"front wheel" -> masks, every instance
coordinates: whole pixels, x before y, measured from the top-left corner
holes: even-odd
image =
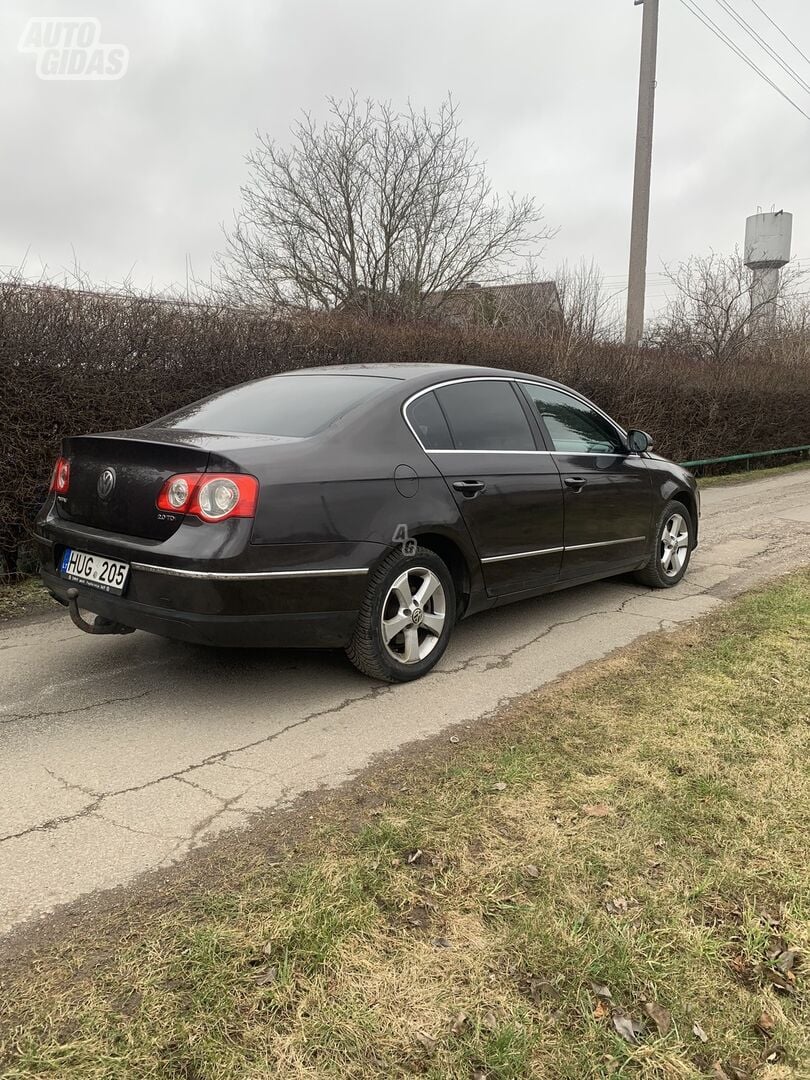
[[[650,560],[635,576],[640,583],[655,588],[669,588],[677,584],[683,577],[686,572],[694,545],[694,528],[691,515],[682,502],[670,501],[664,508],[657,523],[656,540]]]
[[[432,669],[445,651],[455,620],[456,601],[453,580],[445,563],[430,549],[417,547],[413,554],[407,555],[398,550],[389,554],[371,574],[352,639],[346,650],[348,657],[357,668],[370,677],[390,682],[414,680]]]

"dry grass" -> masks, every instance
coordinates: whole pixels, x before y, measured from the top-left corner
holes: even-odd
[[[7,620],[24,616],[59,610],[58,605],[51,599],[38,578],[32,577],[25,577],[19,580],[6,584],[0,583],[0,622]]]
[[[521,700],[479,736],[465,735],[449,757],[390,774],[377,809],[353,820],[335,811],[319,818],[284,857],[222,858],[208,879],[190,874],[163,909],[144,919],[90,921],[4,980],[6,1035],[0,1035],[0,1072],[6,1080],[34,1077],[235,1080],[425,1076],[434,1080],[637,1077],[796,1078],[810,1076],[810,1015],[806,968],[796,963],[783,992],[774,988],[774,947],[810,953],[810,769],[810,574],[803,574],[770,588],[679,634],[653,639],[574,682]],[[671,1014],[671,1029],[663,1036],[649,1019],[636,1045],[624,1041],[613,1027],[613,1009],[643,1022],[650,1000]],[[607,984],[613,1002],[600,1001],[591,983]],[[767,1037],[754,1026],[764,1012],[769,1016]]]

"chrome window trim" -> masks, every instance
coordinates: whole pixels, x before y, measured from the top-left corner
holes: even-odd
[[[558,451],[536,450],[519,451],[513,450],[424,450],[428,455],[443,454],[537,454],[551,456],[575,456],[580,457],[585,456],[608,457],[625,458],[628,454],[614,452]]]
[[[185,577],[195,579],[229,581],[259,580],[287,578],[360,575],[368,573],[369,568],[321,569],[257,572],[208,572],[187,570],[133,562],[129,566],[134,570],[172,576]]]
[[[555,452],[544,450],[488,450],[448,449],[436,450],[424,450],[428,455],[441,454],[504,454],[509,455],[532,454],[552,455]]]
[[[411,403],[420,397],[443,387],[460,383],[485,381],[492,382],[505,382],[545,387],[566,395],[593,409],[601,416],[626,440],[627,434],[610,416],[578,392],[542,381],[523,377],[505,376],[472,376],[454,378],[435,383],[422,389],[409,396],[401,406],[402,416],[421,449],[427,454],[448,453],[542,454],[563,455],[571,455],[570,451],[526,450],[464,450],[452,449],[430,450],[425,447],[410,421],[407,411]],[[578,456],[602,456],[625,457],[626,454],[611,452],[603,453],[582,451]]]

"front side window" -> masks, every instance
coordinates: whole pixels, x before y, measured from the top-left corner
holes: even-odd
[[[438,388],[435,393],[451,432],[456,449],[476,451],[510,450],[515,451],[533,451],[535,446],[529,423],[511,382],[490,380],[469,380]]]
[[[549,387],[525,383],[524,388],[537,410],[539,416],[545,425],[556,451],[570,453],[626,453],[618,432],[608,420],[590,406],[566,393]]]

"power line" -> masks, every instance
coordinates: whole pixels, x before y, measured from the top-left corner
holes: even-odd
[[[752,0],[753,4],[786,41],[790,44],[803,59],[810,64],[810,59],[781,28],[761,6],[756,0]]]
[[[761,69],[747,55],[697,4],[694,8],[689,0],[680,0],[681,4],[700,21],[728,47],[803,116],[810,121],[810,115],[790,97]]]
[[[742,30],[774,60],[797,84],[804,91],[810,93],[810,84],[798,74],[795,70],[746,20],[733,9],[727,0],[715,0],[719,5],[727,12]]]
[[[737,45],[699,5],[696,0],[681,0],[682,4],[741,59],[790,104],[807,119],[810,120],[810,115],[776,84],[744,51],[741,47]]]

